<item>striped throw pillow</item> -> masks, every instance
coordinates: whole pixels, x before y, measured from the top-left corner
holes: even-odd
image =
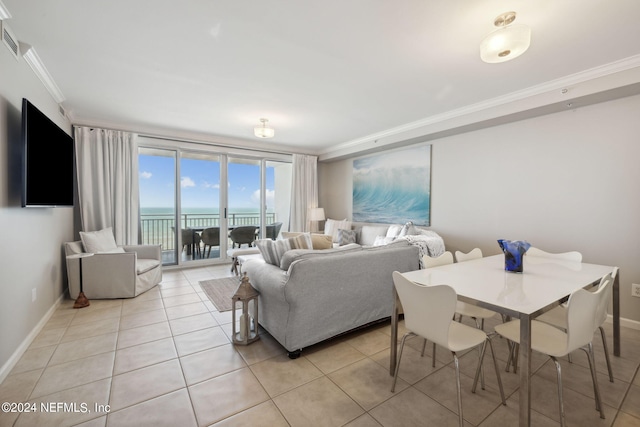
[[[275,240],[267,239],[261,239],[256,241],[256,245],[260,251],[265,261],[266,262],[274,265],[280,267],[280,263],[283,255],[286,252],[293,249],[311,249],[312,247],[311,239],[308,233],[286,239]]]

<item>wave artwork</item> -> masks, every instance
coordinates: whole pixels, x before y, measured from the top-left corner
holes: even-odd
[[[353,222],[394,223],[403,224],[411,220],[415,225],[430,226],[430,187],[431,145],[426,145],[395,151],[359,159],[353,160]]]

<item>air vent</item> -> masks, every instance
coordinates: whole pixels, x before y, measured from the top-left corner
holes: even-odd
[[[63,107],[61,106],[63,105],[58,104],[59,112],[60,115],[64,117],[66,117],[66,113]]]
[[[19,58],[19,52],[18,41],[15,35],[9,28],[4,21],[0,21],[1,37],[3,42],[11,52],[16,60],[20,59]]]

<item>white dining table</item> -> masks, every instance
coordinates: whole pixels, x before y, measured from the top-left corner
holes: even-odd
[[[496,255],[458,263],[404,273],[408,279],[425,286],[445,284],[450,286],[456,291],[459,300],[493,310],[497,312],[520,320],[520,349],[519,426],[530,426],[531,414],[531,320],[567,300],[569,295],[576,290],[597,284],[603,276],[612,271],[614,267],[570,261],[559,261],[552,259],[537,257],[524,257],[524,271],[520,273],[507,272],[504,268],[504,255]],[[399,302],[396,294],[394,301],[392,320],[390,374],[393,375],[397,356],[397,338]],[[619,274],[614,281],[614,354],[618,356],[620,351],[619,330]]]

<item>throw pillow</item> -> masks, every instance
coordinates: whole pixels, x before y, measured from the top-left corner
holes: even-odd
[[[311,238],[313,249],[322,250],[327,249],[331,249],[333,246],[332,237],[328,235],[322,234],[310,234]]]
[[[311,249],[312,246],[310,236],[307,234],[303,234],[299,236],[286,239],[275,240],[267,239],[261,239],[256,241],[256,245],[260,251],[265,261],[266,262],[274,265],[280,267],[281,259],[284,253],[293,249]]]
[[[408,235],[413,235],[417,234],[416,229],[413,223],[411,222],[407,222],[402,228],[399,234],[397,235],[400,237]]]
[[[393,242],[395,239],[395,237],[377,236],[374,241],[373,246],[381,246],[386,245]]]
[[[332,236],[332,240],[334,243],[338,243],[338,230],[340,229],[351,230],[351,222],[346,219],[341,221],[330,219],[326,219],[324,234]]]
[[[338,240],[339,246],[342,246],[356,242],[356,232],[355,230],[351,230],[339,229],[338,232]]]
[[[98,231],[88,232],[80,232],[80,236],[86,253],[95,253],[112,251],[118,249],[111,226],[109,227]]]
[[[390,225],[387,231],[386,237],[392,237],[394,238],[398,236],[403,227],[404,226],[399,224]]]

